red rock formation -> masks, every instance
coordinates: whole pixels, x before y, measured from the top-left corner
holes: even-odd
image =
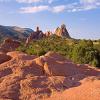
[[[52,52],[50,52],[46,54],[43,56],[39,57],[32,55],[31,56],[24,53],[18,52],[19,51],[16,51],[12,52],[8,52],[7,55],[12,57],[12,59],[8,61],[1,64],[0,65],[0,100],[68,100],[80,100],[81,97],[81,100],[99,100],[100,94],[100,71],[99,69],[95,69],[89,66],[85,65],[80,66],[80,65],[75,64],[69,60],[68,60],[64,58],[60,55],[56,53]],[[1,56],[0,59],[2,58]]]
[[[58,27],[55,32],[56,35],[62,37],[71,38],[67,30],[65,25],[64,24],[60,26],[62,27]]]
[[[3,53],[0,53],[0,64],[8,61],[11,60],[11,57]]]
[[[36,29],[37,30],[30,34],[31,35],[27,38],[26,42],[26,46],[33,40],[41,39],[45,37],[51,37],[49,36],[53,35],[53,33],[49,31],[48,31],[44,34],[39,28],[38,26]],[[65,25],[63,25],[65,24],[61,25],[61,29],[60,27],[57,28],[54,34],[58,36],[67,38],[71,38],[67,30]]]
[[[53,33],[49,31],[48,31],[45,33],[46,37],[50,37]]]
[[[6,52],[12,51],[19,47],[20,46],[20,42],[15,40],[13,40],[9,38],[7,38],[7,40],[6,38],[2,44],[1,43],[0,50],[3,51],[3,49],[5,53]]]
[[[28,37],[26,41],[26,45],[27,45],[33,40],[42,39],[45,35],[43,33],[39,28],[40,27],[37,27],[35,32],[31,33],[29,37]]]

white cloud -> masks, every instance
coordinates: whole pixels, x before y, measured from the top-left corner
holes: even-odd
[[[63,12],[66,8],[66,6],[64,5],[59,5],[61,6],[56,6],[52,8],[52,11],[55,13]]]
[[[85,11],[91,10],[95,9],[100,8],[100,0],[80,0],[80,2],[75,5],[70,4],[71,7],[70,7],[68,11],[71,12]]]
[[[47,5],[44,5],[40,6],[42,5],[37,6],[25,7],[20,8],[20,12],[23,13],[34,13],[44,11],[49,11],[55,13],[60,13],[64,11],[69,12],[73,12],[86,11],[95,9],[100,8],[100,0],[79,0],[79,2],[75,2],[70,4],[60,5],[50,6],[49,3],[50,4],[55,0],[48,0],[48,4]],[[26,3],[24,2],[28,3],[39,2],[37,3],[42,2],[47,1],[45,0],[16,0],[22,2]]]
[[[49,7],[47,6],[35,6],[33,7],[24,7],[20,8],[20,13],[34,13],[44,11],[49,9]]]
[[[19,3],[35,3],[44,2],[48,2],[50,4],[55,0],[15,0]]]
[[[95,9],[99,9],[100,7],[100,0],[78,0],[77,2],[69,3],[70,4],[66,3],[62,5],[58,5],[60,0],[0,0],[0,3],[8,2],[12,3],[12,1],[15,1],[17,4],[22,3],[23,3],[23,6],[25,2],[26,4],[24,5],[28,4],[28,5],[30,4],[31,6],[25,7],[26,6],[19,8],[19,12],[22,13],[35,13],[43,11],[48,11],[54,13],[60,13],[64,11],[69,12],[73,12],[86,11]],[[38,6],[32,6],[35,2],[36,3],[37,3]],[[55,6],[51,5],[55,2],[55,4],[54,4]],[[63,0],[65,1],[67,0]]]
[[[43,0],[16,0],[17,2],[22,3],[30,3],[41,2],[45,0]]]
[[[81,0],[81,2],[83,5],[83,10],[90,10],[95,9],[100,7],[98,4],[100,4],[100,0]]]
[[[100,0],[80,0],[80,4],[87,6],[87,5],[91,5],[97,7],[100,5]]]
[[[100,2],[97,2],[96,5],[99,6],[100,6]]]
[[[20,8],[20,13],[35,13],[43,11],[49,11],[54,13],[58,13],[63,12],[66,8],[66,6],[64,5],[62,5],[51,7],[47,5],[41,5],[43,6],[38,6],[28,7],[24,7]]]
[[[100,1],[100,0],[80,0],[81,3],[88,4],[94,3],[98,1]]]

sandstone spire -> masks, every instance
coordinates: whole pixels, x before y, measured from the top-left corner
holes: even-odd
[[[71,38],[66,28],[66,25],[64,24],[62,24],[61,27],[58,27],[55,32],[56,35],[62,37]]]
[[[40,39],[44,37],[44,35],[42,31],[40,30],[38,26],[37,25],[36,29],[37,30],[30,34],[31,35],[27,38],[26,42],[26,46],[27,45],[33,40],[36,39]]]

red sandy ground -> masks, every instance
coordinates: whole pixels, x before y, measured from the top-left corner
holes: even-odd
[[[0,53],[0,96],[0,100],[100,100],[100,69],[98,69],[91,67],[87,65],[83,65],[75,64],[69,60],[68,60],[64,58],[60,55],[52,52],[49,52],[43,56],[39,57],[32,55],[32,56],[19,52],[15,51],[13,52],[9,52],[6,54]]]

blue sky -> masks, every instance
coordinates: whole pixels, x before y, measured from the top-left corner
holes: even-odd
[[[68,30],[71,36],[71,37],[75,38],[90,39],[100,39],[100,0],[0,0],[0,23],[1,25],[12,26],[28,27],[34,29],[35,31],[35,27],[38,26],[44,31],[50,30],[55,31],[53,30],[62,24],[66,24]]]

